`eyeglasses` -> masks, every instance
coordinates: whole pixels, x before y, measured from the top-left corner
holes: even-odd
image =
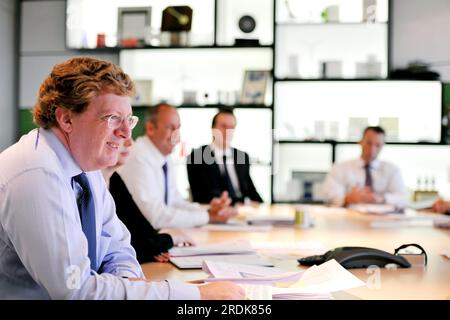
[[[116,115],[110,114],[112,115],[107,115],[101,118],[103,120],[107,122],[109,128],[114,130],[119,128],[125,120],[126,120],[131,131],[137,124],[139,119],[137,116],[135,116],[131,115],[127,117],[121,117]]]

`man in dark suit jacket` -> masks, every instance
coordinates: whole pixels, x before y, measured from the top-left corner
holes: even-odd
[[[248,154],[235,148],[231,148],[230,145],[236,124],[236,118],[231,110],[220,110],[214,117],[212,122],[213,136],[213,142],[209,145],[205,145],[192,151],[187,160],[187,170],[193,201],[203,203],[208,203],[215,197],[220,196],[223,191],[227,191],[233,203],[242,202],[247,198],[253,201],[259,202],[263,202],[254,185],[250,176],[250,162]]]

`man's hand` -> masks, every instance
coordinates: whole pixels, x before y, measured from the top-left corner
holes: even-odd
[[[446,201],[442,199],[439,199],[435,201],[435,202],[432,206],[432,211],[440,213],[445,213],[450,212],[450,201]]]
[[[209,214],[210,222],[226,222],[230,218],[236,216],[238,212],[236,208],[230,206],[232,200],[228,197],[228,192],[224,191],[221,195],[221,197],[212,199],[210,203],[210,207],[208,211]]]
[[[346,195],[345,200],[345,205],[353,204],[358,203],[375,203],[379,204],[384,203],[384,198],[380,195],[377,194],[367,187],[355,187],[353,188],[352,188],[351,192]]]
[[[231,282],[223,281],[218,282],[214,282],[209,284],[199,286],[201,300],[245,300],[245,292],[243,288]]]
[[[161,230],[161,234],[163,232],[169,234],[172,238],[172,239],[174,246],[194,246],[195,244],[194,240],[187,235],[186,233],[181,230],[177,229],[167,229],[165,230]]]
[[[170,254],[167,252],[163,252],[165,253],[162,253],[156,256],[154,256],[154,258],[156,261],[157,262],[168,262],[170,258]]]
[[[224,191],[219,198],[213,198],[210,203],[210,207],[209,211],[213,214],[217,214],[220,210],[231,205],[232,199],[228,196],[228,192],[226,191]]]
[[[217,214],[213,215],[210,212],[210,222],[225,222],[229,220],[231,218],[237,216],[238,212],[238,211],[236,208],[232,207],[226,207],[219,211]]]

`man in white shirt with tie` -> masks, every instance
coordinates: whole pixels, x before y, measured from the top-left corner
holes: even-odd
[[[333,205],[340,206],[345,206],[358,203],[386,204],[390,204],[400,208],[406,207],[407,201],[407,191],[404,184],[399,170],[394,164],[379,160],[377,158],[384,144],[385,131],[379,126],[372,126],[365,129],[360,143],[362,151],[360,158],[335,164],[327,176],[323,186],[323,191],[327,202]]]
[[[0,299],[216,299],[244,299],[244,290],[231,282],[222,282],[200,286],[174,281],[150,282],[146,280],[130,242],[130,234],[117,216],[114,202],[106,186],[100,170],[117,163],[120,146],[130,135],[137,122],[137,117],[132,115],[131,98],[134,93],[134,83],[121,69],[110,62],[86,57],[76,57],[55,66],[40,88],[37,102],[33,109],[33,119],[40,127],[31,131],[0,155]]]
[[[163,103],[148,109],[145,130],[145,135],[138,138],[127,162],[118,172],[141,212],[155,229],[168,228],[188,228],[203,225],[209,222],[224,222],[237,214],[237,210],[230,206],[231,200],[225,191],[219,198],[211,199],[209,209],[183,199],[177,188],[173,164],[169,157],[179,140],[180,119],[177,110],[169,105]]]

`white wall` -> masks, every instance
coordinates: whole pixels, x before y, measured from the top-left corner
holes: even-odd
[[[450,30],[450,0],[391,0],[393,4],[393,10],[391,18],[392,26],[392,64],[393,68],[404,68],[411,60],[422,60],[428,63],[446,61],[448,66],[433,67],[432,70],[440,73],[442,81],[450,82],[450,37],[447,35]]]
[[[16,19],[16,0],[0,0],[0,71],[0,116],[0,152],[10,145],[15,140],[16,124],[15,97],[16,88],[15,81],[15,68],[16,64],[15,59]]]

